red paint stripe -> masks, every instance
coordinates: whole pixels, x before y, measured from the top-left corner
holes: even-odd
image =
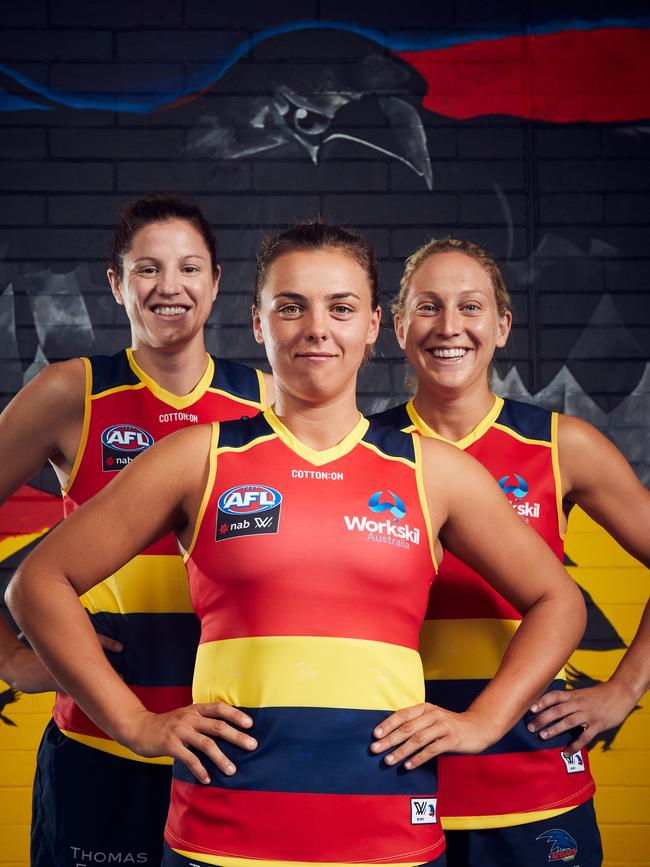
[[[442,853],[445,844],[440,824],[411,825],[410,796],[337,795],[226,790],[173,781],[170,811],[165,836],[170,846],[195,852],[273,860],[332,862],[398,863],[412,858],[418,861],[432,860]]]
[[[633,28],[605,28],[591,31],[568,30],[558,33],[480,41],[437,50],[399,52],[399,56],[417,69],[427,82],[428,88],[423,104],[429,111],[460,119],[489,115],[504,115],[562,123],[584,121],[601,122],[630,120],[650,117],[650,31]]]
[[[67,694],[57,693],[53,716],[55,722],[60,729],[86,735],[110,740],[109,736],[96,725]],[[157,713],[162,713],[192,703],[191,687],[150,687],[130,686],[131,690],[137,695],[148,710]]]
[[[0,507],[0,537],[4,537],[39,532],[44,529],[52,527],[62,519],[62,502],[60,497],[41,491],[25,485],[20,488],[7,500]]]
[[[595,787],[590,771],[587,750],[582,750],[586,771],[572,774],[567,773],[558,748],[527,753],[471,756],[441,756],[438,763],[439,781],[439,809],[442,816],[471,816],[496,815],[548,810],[569,806],[578,806],[593,795]]]

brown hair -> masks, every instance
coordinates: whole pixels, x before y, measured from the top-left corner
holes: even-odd
[[[122,208],[120,219],[114,235],[112,250],[108,265],[117,275],[120,280],[123,275],[123,257],[130,249],[134,236],[138,230],[151,223],[160,222],[175,219],[187,221],[197,230],[202,237],[209,252],[212,271],[215,275],[218,267],[216,235],[196,203],[190,199],[174,194],[152,194],[127,203]]]
[[[512,309],[512,303],[500,269],[495,259],[479,246],[469,241],[447,237],[439,239],[433,239],[419,248],[406,260],[398,294],[391,304],[391,313],[403,315],[412,277],[419,267],[429,258],[433,255],[452,252],[463,253],[476,261],[482,268],[490,279],[495,296],[499,316],[503,316]]]
[[[373,245],[358,232],[318,220],[298,223],[283,232],[264,238],[257,256],[256,265],[253,304],[260,307],[260,293],[269,268],[274,261],[284,254],[297,251],[318,250],[340,250],[348,254],[365,271],[370,287],[372,310],[376,309],[379,305],[377,266]]]

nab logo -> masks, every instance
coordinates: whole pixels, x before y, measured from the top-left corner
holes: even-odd
[[[437,824],[437,798],[411,798],[411,825],[428,824]]]
[[[578,850],[577,843],[574,838],[562,829],[550,829],[537,837],[536,840],[543,840],[551,846],[548,858],[549,863],[567,862],[574,860]]]
[[[371,496],[368,502],[368,506],[373,512],[378,513],[389,511],[397,522],[406,515],[406,508],[401,498],[391,491],[387,491],[394,502],[380,502],[381,498],[384,492],[380,490]]]
[[[154,444],[154,438],[146,431],[132,424],[118,424],[104,430],[101,435],[102,449],[102,470],[110,472],[119,471],[129,464],[139,454]]]
[[[216,542],[241,536],[278,533],[282,495],[275,489],[262,485],[240,485],[223,492],[218,500]]]
[[[516,501],[523,499],[528,493],[529,488],[527,483],[521,476],[514,474],[517,484],[508,484],[511,475],[507,475],[498,480],[498,483],[502,490],[507,494],[512,493]]]

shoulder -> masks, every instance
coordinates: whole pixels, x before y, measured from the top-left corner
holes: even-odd
[[[78,358],[49,365],[37,374],[23,389],[18,396],[22,400],[62,409],[83,409],[85,396],[86,380],[86,365],[84,359]]]
[[[550,442],[552,438],[552,424],[553,412],[543,407],[505,398],[500,412],[495,421],[496,424],[507,428],[527,440],[535,440],[545,442]]]
[[[263,401],[263,394],[266,384],[266,376],[256,369],[240,363],[221,358],[213,357],[214,373],[210,387],[217,390],[224,392],[233,397],[248,401],[260,403]]]
[[[401,404],[367,416],[371,422],[387,426],[401,430],[412,425],[411,419],[408,415],[406,402]]]

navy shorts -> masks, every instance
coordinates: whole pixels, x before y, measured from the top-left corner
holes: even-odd
[[[603,854],[600,837],[592,800],[554,818],[511,827],[474,830],[446,831],[448,867],[547,867],[558,863],[565,867],[601,867]]]
[[[162,863],[162,867],[213,867],[213,865],[195,858],[189,859],[175,852],[165,844],[164,851],[164,858]],[[434,861],[421,865],[421,867],[447,867],[445,852]]]
[[[131,863],[159,867],[162,856],[164,827],[169,804],[172,765],[160,765],[119,758],[81,744],[63,735],[51,720],[45,731],[39,748],[33,794],[31,844],[31,867],[88,867],[89,863]]]

